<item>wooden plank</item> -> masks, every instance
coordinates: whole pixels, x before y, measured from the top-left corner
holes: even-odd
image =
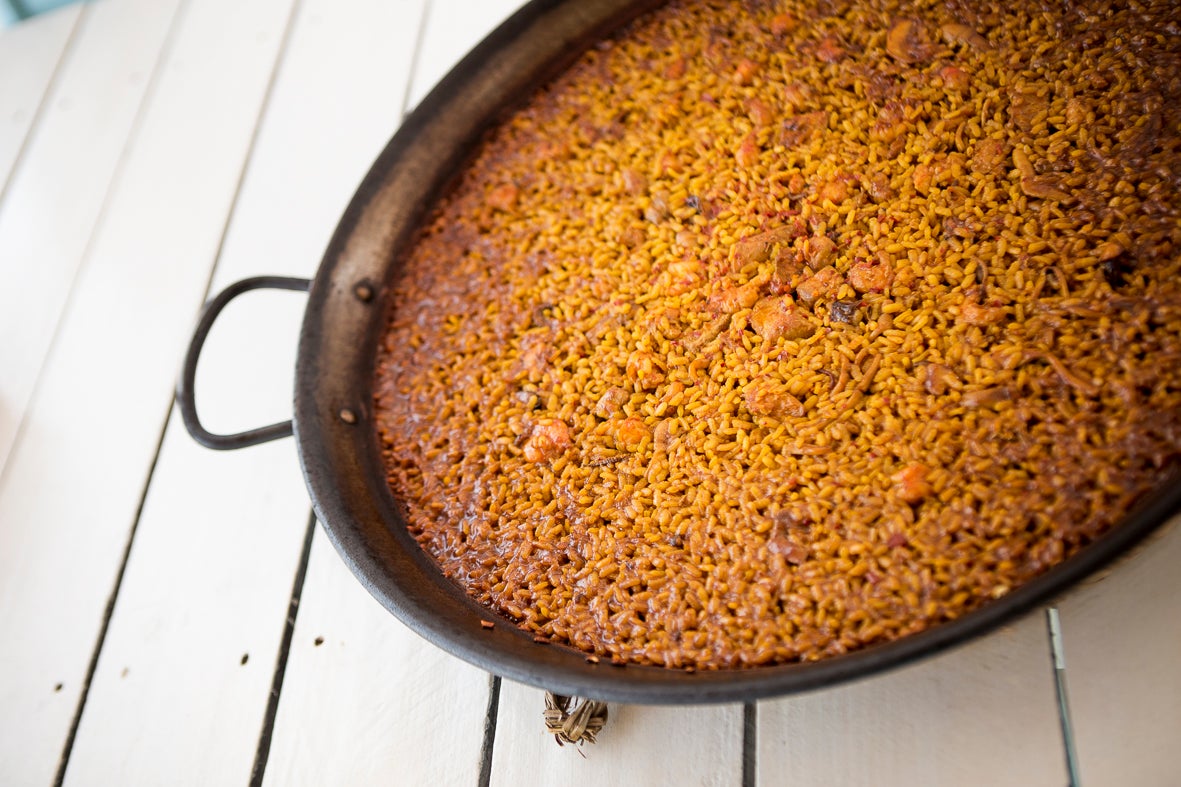
[[[421,48],[408,94],[407,109],[415,107],[459,60],[497,26],[523,4],[520,0],[435,0],[429,6],[422,34]]]
[[[678,707],[609,705],[609,721],[594,745],[583,746],[583,758],[574,746],[558,747],[552,736],[546,735],[543,722],[544,692],[507,681],[502,685],[490,784],[515,787],[544,786],[556,784],[611,785],[617,784],[656,785],[740,785],[742,772],[743,709],[741,705]]]
[[[1177,516],[1137,552],[1100,577],[1065,597],[1059,605],[1069,699],[1082,785],[1177,785],[1176,745],[1181,739],[1181,596],[1181,516]]]
[[[352,576],[322,532],[317,531],[284,679],[264,785],[325,785],[476,785],[491,677],[419,639],[377,604]]]
[[[168,457],[162,456],[146,500],[115,609],[90,688],[66,772],[65,784],[171,785],[248,784],[268,701],[276,653],[284,632],[284,618],[308,508],[289,440],[227,455],[211,453],[188,440],[177,415],[169,423]],[[298,323],[298,312],[283,322],[294,331]]]
[[[308,501],[291,441],[230,453],[212,452],[194,445],[175,417],[166,432],[67,775],[69,781],[116,783],[245,783],[250,777],[288,611],[288,602],[306,528]],[[310,0],[298,7],[214,275],[214,289],[246,276],[264,272],[310,276],[354,188],[397,123],[421,8],[421,2]],[[301,294],[257,292],[230,305],[209,336],[198,377],[197,399],[208,427],[229,432],[289,417],[298,320],[306,301]],[[338,761],[335,749],[300,749],[327,762]],[[477,689],[486,692],[487,681],[477,673]],[[386,669],[403,670],[400,659]],[[482,725],[482,704],[475,719]]]
[[[4,467],[79,266],[96,225],[114,175],[178,5],[177,0],[114,0],[84,7],[75,38],[46,101],[35,133],[26,145],[20,166],[13,172],[0,209],[0,338],[0,439],[0,473]]]
[[[11,783],[44,784],[52,778],[77,709],[93,653],[157,449],[180,358],[217,251],[276,55],[290,0],[210,1],[188,5],[178,23],[77,280],[14,450],[0,480],[0,632],[13,647],[0,649],[0,770]],[[94,6],[75,54],[95,49],[111,58],[149,32],[159,4],[111,0]],[[72,146],[90,151],[90,128],[75,126]],[[53,181],[54,170],[29,187],[63,189],[70,180]],[[6,216],[23,215],[35,195],[14,204],[12,190]],[[125,29],[101,19],[100,13],[132,15]],[[91,85],[102,102],[104,82]],[[102,44],[87,44],[87,36],[99,36]],[[176,607],[173,616],[190,614]]]
[[[82,6],[72,5],[32,19],[17,27],[0,31],[0,195],[2,193],[40,108],[81,13]]]
[[[757,771],[760,784],[776,784],[789,773],[794,783],[821,786],[868,785],[989,785],[1008,784],[1060,786],[1067,782],[1044,613],[1039,610],[987,637],[922,662],[853,684],[757,704]]]
[[[269,784],[474,784],[478,778],[490,676],[443,653],[406,629],[370,598],[344,567],[321,532],[316,534],[275,721],[265,780]],[[330,2],[321,13],[309,6],[307,16],[332,25],[341,39],[354,40],[358,30],[371,30],[371,50],[412,53],[420,27],[420,12],[375,2],[352,4],[367,21],[346,22],[329,14]],[[450,64],[487,31],[452,26],[430,37],[416,56],[415,73],[422,79],[423,62]],[[384,109],[399,109],[410,71],[409,61],[402,70],[387,66],[352,69],[378,81],[359,83],[358,96],[375,91],[399,99],[383,105]],[[386,116],[388,124],[381,134],[377,123],[366,124],[374,136],[368,142],[351,146],[372,159],[396,123],[397,116]],[[462,8],[455,2],[436,2],[430,10],[436,25],[459,19]],[[312,71],[323,67],[324,55],[341,50],[330,38],[323,38],[324,53],[310,52],[302,67]],[[387,43],[392,30],[410,37],[401,48]],[[299,78],[304,84],[315,76],[310,72]],[[505,9],[511,4],[488,3]]]

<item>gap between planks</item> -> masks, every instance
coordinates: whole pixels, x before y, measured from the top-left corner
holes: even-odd
[[[133,522],[129,531],[118,570],[103,615],[99,631],[83,681],[79,698],[63,747],[54,781],[55,787],[63,786],[67,768],[83,712],[97,667],[101,650],[107,634],[117,601],[136,533],[137,532],[148,490],[154,475],[166,429],[173,407],[170,406],[162,423],[150,467],[143,485]]]
[[[264,774],[269,755],[277,711],[293,637],[298,610],[309,563],[313,538],[317,521],[313,512],[309,512],[304,541],[293,584],[283,636],[277,653],[271,687],[250,780],[250,787],[261,787]]]

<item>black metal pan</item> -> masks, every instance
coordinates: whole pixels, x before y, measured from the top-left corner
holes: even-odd
[[[583,653],[557,645],[541,644],[506,620],[490,629],[480,623],[495,617],[445,578],[408,533],[399,505],[387,487],[371,417],[371,393],[377,343],[385,323],[387,285],[396,274],[403,249],[423,215],[459,170],[484,130],[596,40],[657,3],[652,0],[535,0],[509,19],[457,65],[408,119],[378,158],[345,211],[311,286],[298,349],[293,421],[229,436],[212,435],[200,425],[192,393],[196,364],[208,329],[228,300],[254,288],[308,289],[307,280],[263,277],[234,284],[207,304],[190,346],[177,396],[185,423],[195,440],[214,448],[238,448],[293,434],[314,508],[326,532],[356,577],[389,611],[438,647],[493,673],[559,693],[623,702],[686,703],[745,701],[819,687],[865,676],[968,641],[1053,599],[1124,552],[1181,508],[1181,485],[1174,480],[1160,486],[1107,535],[1041,577],[955,621],[889,643],[816,662],[690,673],[655,667],[588,663]]]

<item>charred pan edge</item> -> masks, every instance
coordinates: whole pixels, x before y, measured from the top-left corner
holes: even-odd
[[[1121,555],[1181,509],[1181,476],[1175,473],[1106,536],[1041,577],[955,621],[886,644],[812,663],[690,673],[654,667],[587,662],[585,654],[562,646],[540,645],[506,619],[490,628],[480,623],[495,617],[446,579],[406,530],[404,516],[386,485],[371,419],[370,397],[376,346],[385,318],[385,287],[401,263],[401,253],[422,216],[458,170],[486,128],[594,42],[659,2],[535,0],[508,20],[461,61],[409,117],[374,164],[341,219],[313,284],[300,340],[295,389],[295,432],[301,463],[317,516],[350,569],[381,604],[415,631],[444,650],[492,673],[557,692],[611,701],[678,704],[745,701],[808,690],[863,677],[962,644],[1050,600]]]

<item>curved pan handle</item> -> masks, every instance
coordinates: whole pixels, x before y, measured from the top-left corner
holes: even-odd
[[[293,435],[293,424],[290,420],[229,435],[214,434],[204,428],[197,415],[194,394],[196,369],[200,354],[212,324],[227,304],[241,294],[258,289],[280,289],[307,292],[311,283],[309,279],[275,276],[261,276],[241,280],[229,286],[207,303],[198,321],[186,355],[176,395],[185,427],[194,440],[210,449],[229,450],[251,446]]]

